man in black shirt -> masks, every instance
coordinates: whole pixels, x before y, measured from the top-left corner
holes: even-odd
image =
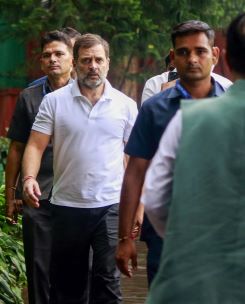
[[[20,93],[10,127],[7,135],[11,140],[6,167],[6,216],[11,223],[15,223],[17,218],[18,210],[18,205],[16,202],[15,192],[18,179],[20,172],[23,153],[30,134],[31,128],[40,105],[44,96],[54,90],[61,88],[70,82],[70,73],[72,69],[72,45],[69,36],[59,31],[45,33],[41,40],[41,47],[42,51],[40,60],[41,68],[48,78],[43,82],[25,89]],[[49,304],[49,267],[51,242],[50,223],[50,212],[49,197],[51,192],[53,179],[52,160],[53,156],[51,144],[49,144],[42,159],[41,167],[38,178],[42,191],[42,195],[40,198],[41,207],[35,210],[23,204],[23,236],[25,255],[29,302],[31,304]]]

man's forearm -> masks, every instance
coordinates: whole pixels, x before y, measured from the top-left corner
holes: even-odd
[[[9,149],[7,159],[5,175],[5,181],[6,189],[5,191],[7,200],[9,199],[13,199],[14,197],[15,188],[17,183],[20,172],[22,159],[24,151],[25,145],[26,144],[15,141],[11,141]]]
[[[23,177],[30,176],[36,177],[40,168],[41,161],[42,155],[41,151],[36,148],[36,147],[28,144],[25,150],[22,165],[22,169]]]
[[[132,228],[134,224],[136,211],[138,207],[142,188],[144,181],[146,171],[150,161],[144,159],[138,158],[134,158],[130,157],[127,168],[125,173],[124,180],[122,188],[120,205],[119,214],[119,240],[116,255],[117,266],[122,273],[129,277],[133,276],[131,272],[137,269],[137,254],[136,250],[135,243],[132,239],[135,233]],[[129,262],[131,259],[131,267],[129,267]]]
[[[130,158],[125,174],[124,180],[122,188],[120,204],[119,215],[119,238],[125,237],[129,237],[132,231],[132,227],[133,225],[136,212],[138,206],[146,171],[149,163],[149,161],[142,159]]]
[[[139,200],[141,191],[142,183],[138,181],[136,183],[132,177],[126,177],[126,178],[123,184],[120,204],[119,215],[119,235],[120,239],[122,237],[129,236],[131,233],[135,215],[139,204]],[[134,183],[133,190],[132,187],[132,183]]]
[[[18,180],[20,173],[22,157],[24,152],[25,144],[17,141],[12,141],[9,148],[6,166],[5,184],[6,210],[5,212],[8,223],[13,224],[17,223],[18,217],[19,211],[20,213],[22,203],[21,200],[16,200],[15,197],[16,188]]]
[[[32,131],[27,145],[25,150],[22,164],[23,180],[23,196],[26,203],[31,206],[37,208],[39,207],[39,197],[41,196],[41,192],[37,180],[36,182],[36,177],[38,173],[40,166],[43,153],[49,142],[51,136],[36,131]]]

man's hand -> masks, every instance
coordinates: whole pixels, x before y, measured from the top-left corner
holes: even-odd
[[[161,85],[161,91],[163,91],[174,86],[175,86],[176,82],[176,80],[172,80],[172,81],[164,83]]]
[[[21,214],[22,212],[22,200],[10,199],[6,199],[6,219],[7,223],[12,225],[17,224],[18,220],[18,214]]]
[[[120,203],[119,212],[119,236],[128,236],[129,238],[124,239],[119,242],[117,249],[116,255],[116,259],[118,267],[122,273],[129,277],[133,276],[132,275],[132,271],[136,270],[137,266],[137,256],[135,244],[132,238],[139,230],[139,225],[134,231],[135,215],[139,204],[139,200],[141,193],[145,175],[147,169],[150,161],[142,158],[130,157],[125,173],[122,187]],[[129,268],[129,260],[131,260],[131,268]]]
[[[144,215],[144,205],[141,203],[140,203],[137,210],[134,221],[133,228],[131,233],[131,237],[134,239],[136,239],[139,235],[140,234],[143,221]]]
[[[116,252],[116,259],[117,265],[119,269],[122,273],[128,277],[132,277],[133,273],[133,271],[137,270],[137,255],[135,243],[132,239],[128,238],[119,242],[118,245]],[[129,260],[131,260],[131,268],[129,265]]]
[[[22,169],[23,181],[22,179],[23,187],[23,198],[26,203],[30,206],[35,208],[39,208],[39,199],[41,192],[38,184],[35,178],[39,171],[41,163],[42,156],[49,142],[50,142],[51,136],[37,131],[32,130],[27,144],[25,150],[23,157],[22,164]]]
[[[37,182],[34,178],[28,178],[28,179],[24,181],[23,188],[23,197],[26,204],[32,207],[37,208],[39,207],[39,198],[41,194],[41,192],[39,186]]]

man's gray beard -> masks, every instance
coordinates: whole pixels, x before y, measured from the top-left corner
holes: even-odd
[[[78,77],[78,80],[79,84],[88,88],[93,89],[97,88],[98,87],[102,84],[104,83],[106,78],[105,77],[101,77],[103,78],[100,78],[96,81],[90,81],[90,80],[86,78],[81,80]]]

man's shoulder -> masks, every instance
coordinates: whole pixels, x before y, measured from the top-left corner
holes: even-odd
[[[163,74],[156,75],[150,78],[146,81],[146,85],[147,83],[148,85],[152,83],[162,84],[163,83],[168,81],[168,76],[169,72],[168,71],[166,72],[161,73]]]
[[[29,87],[26,88],[21,91],[19,96],[19,100],[23,102],[28,102],[40,103],[43,97],[42,90],[42,84],[39,84]]]
[[[151,97],[142,104],[141,108],[132,132],[127,145],[124,152],[131,156],[138,157],[150,160],[156,152],[161,136],[170,120],[173,116],[179,107],[179,103],[180,99],[179,95],[176,91],[177,90],[172,88],[161,92]]]
[[[217,82],[221,85],[224,90],[228,89],[232,84],[232,82],[227,78],[218,74],[212,72],[211,74],[212,76],[215,80]]]
[[[52,98],[61,98],[59,97],[63,98],[65,94],[67,97],[68,95],[71,96],[71,88],[73,85],[73,83],[70,83],[62,87],[47,94],[46,97],[47,95],[49,99]]]
[[[234,121],[234,116],[230,115],[229,111],[227,112],[227,102],[223,102],[227,99],[223,95],[219,97],[213,97],[205,99],[199,100],[199,102],[194,103],[190,106],[182,107],[183,134],[191,134],[191,138],[204,138],[204,136],[208,136],[205,140],[208,138],[219,139],[220,137],[218,136],[219,130],[225,130],[226,128],[230,128],[228,119],[232,116],[232,120]]]
[[[153,110],[159,107],[160,107],[167,110],[174,102],[178,102],[180,99],[181,98],[179,93],[178,92],[175,87],[171,87],[173,88],[170,88],[160,92],[157,94],[153,96],[148,99],[143,103],[141,108],[145,110]]]
[[[128,101],[132,101],[134,100],[121,91],[113,87],[111,87],[111,89],[109,93],[111,95],[116,96],[120,98],[124,99]]]
[[[37,79],[28,84],[28,88],[29,87],[41,84],[42,85],[46,82],[47,78],[47,76],[43,76],[43,77]]]
[[[119,102],[123,107],[136,107],[136,103],[132,98],[128,96],[124,93],[113,87],[112,86],[109,92],[109,98],[111,98],[118,106]]]
[[[34,120],[37,113],[43,97],[42,90],[42,85],[36,85],[31,87],[26,88],[20,93],[14,112],[13,116],[7,136],[13,140],[20,141],[18,142],[26,143],[28,139],[31,126]]]
[[[43,87],[43,83],[38,83],[36,84],[35,84],[26,88],[23,89],[22,93],[25,94],[30,94],[28,95],[35,94],[37,92],[41,92]]]
[[[223,107],[224,108],[226,112],[226,105],[223,101],[227,100],[226,99],[226,92],[222,95],[217,97],[212,97],[208,98],[200,99],[196,103],[194,99],[193,102],[182,100],[182,105],[183,117],[197,117],[202,123],[206,124],[205,119],[208,123],[208,120],[212,118],[217,121],[216,117],[217,113],[221,112]]]

